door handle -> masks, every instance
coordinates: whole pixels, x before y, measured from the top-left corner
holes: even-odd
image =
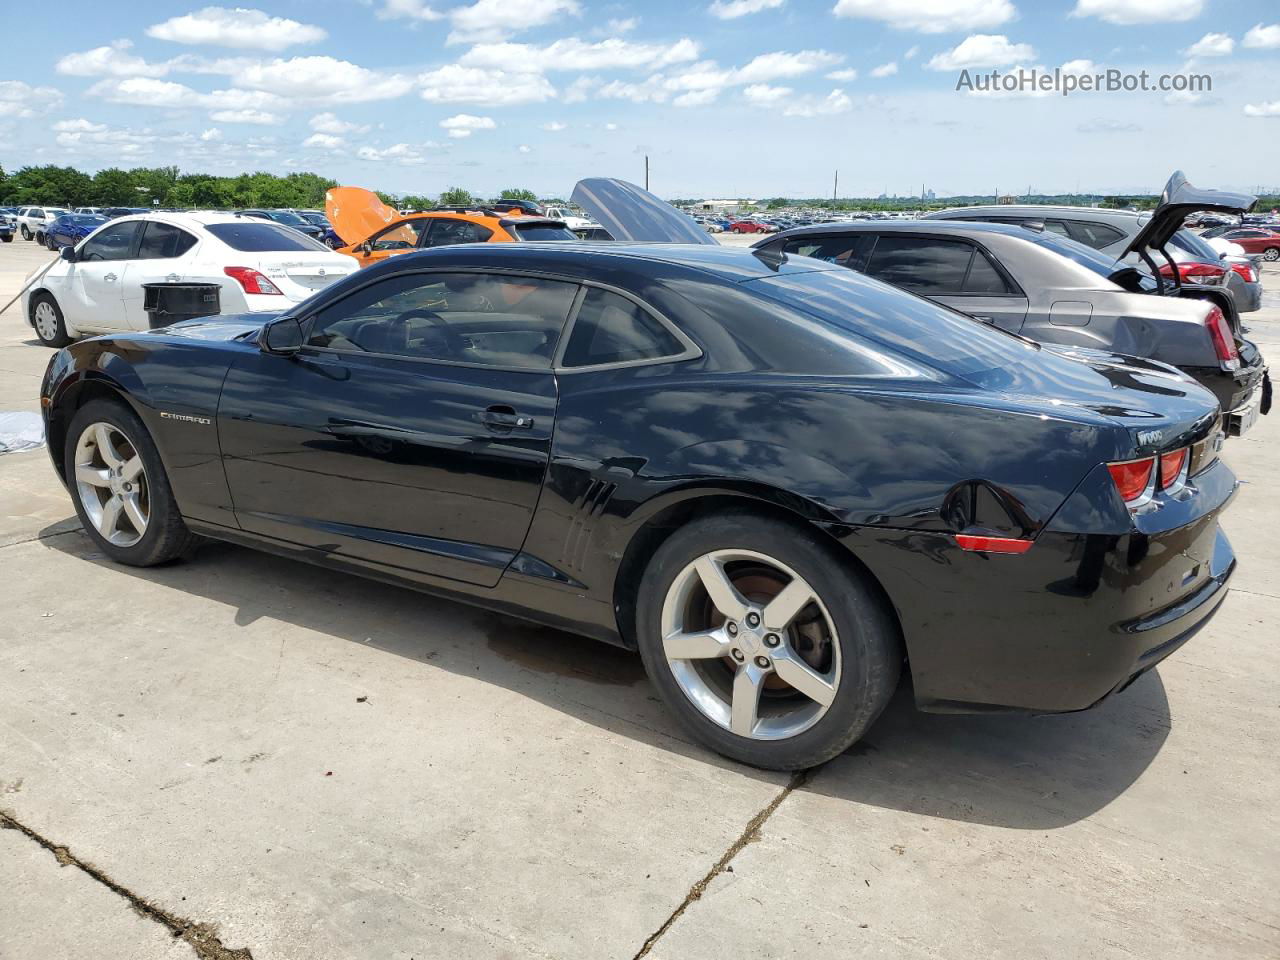
[[[113,282],[117,279],[117,275],[113,273],[109,273],[103,276],[104,281],[109,282]]]
[[[164,278],[168,282],[177,282],[181,279],[179,275],[175,273],[170,273]]]
[[[509,430],[514,428],[529,429],[533,427],[533,417],[517,413],[512,407],[505,405],[495,405],[486,409],[481,415],[480,419],[488,426],[499,429]]]

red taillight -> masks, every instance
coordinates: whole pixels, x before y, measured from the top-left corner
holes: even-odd
[[[1127,503],[1131,503],[1141,498],[1149,488],[1156,461],[1156,457],[1149,457],[1137,460],[1108,464],[1108,470],[1122,499]]]
[[[1184,448],[1175,452],[1161,455],[1159,459],[1159,485],[1160,489],[1166,489],[1173,485],[1179,478],[1187,461],[1188,455],[1188,449]]]
[[[1257,282],[1257,273],[1251,263],[1231,263],[1231,269],[1244,279],[1246,282],[1251,283]]]
[[[1239,365],[1239,356],[1233,335],[1225,316],[1219,307],[1213,306],[1206,317],[1205,324],[1211,338],[1216,354],[1224,369],[1237,369]]]
[[[1211,285],[1216,283],[1226,274],[1226,268],[1212,264],[1197,262],[1178,263],[1178,275],[1182,283],[1205,285]],[[1160,266],[1160,273],[1165,276],[1171,276],[1172,272],[1168,264]]]
[[[281,295],[281,291],[267,278],[255,269],[249,267],[233,266],[224,267],[224,273],[238,282],[246,294],[273,295]]]

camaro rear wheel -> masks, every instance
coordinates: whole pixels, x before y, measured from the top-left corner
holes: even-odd
[[[833,758],[859,738],[884,708],[897,685],[901,665],[897,630],[873,584],[814,535],[782,521],[745,514],[725,514],[690,523],[668,539],[649,562],[638,598],[637,623],[639,644],[649,675],[684,727],[702,743],[737,760],[772,769],[803,769]]]
[[[32,325],[40,341],[50,347],[61,347],[71,343],[71,338],[67,333],[62,312],[56,301],[50,294],[41,292],[32,296],[30,303]]]
[[[196,540],[183,523],[157,451],[142,421],[120,401],[94,400],[79,410],[72,420],[64,449],[64,468],[80,520],[91,538],[116,562],[146,567],[171,560],[189,550]]]

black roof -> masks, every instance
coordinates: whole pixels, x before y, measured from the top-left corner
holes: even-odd
[[[644,274],[647,265],[667,265],[716,276],[727,282],[739,282],[782,273],[800,273],[842,268],[807,259],[801,264],[782,261],[747,248],[697,244],[675,244],[603,241],[565,241],[557,242],[464,244],[438,247],[395,256],[358,272],[363,277],[397,273],[416,268],[471,267],[536,271],[607,280],[609,275],[629,268]]]

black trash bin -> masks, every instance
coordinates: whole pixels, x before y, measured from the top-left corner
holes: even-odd
[[[172,283],[142,283],[144,294],[144,309],[148,316],[151,330],[184,320],[220,314],[220,286],[216,283]]]

